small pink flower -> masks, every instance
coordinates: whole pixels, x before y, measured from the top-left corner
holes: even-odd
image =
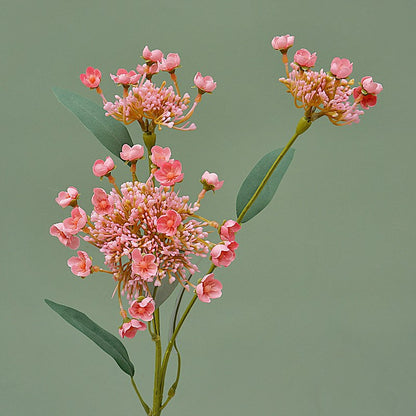
[[[210,190],[215,190],[213,191],[220,189],[223,185],[224,181],[219,181],[219,179],[216,173],[210,173],[207,171],[205,171],[201,178],[200,182],[203,184],[205,190],[209,191]]]
[[[137,331],[142,331],[146,330],[147,327],[145,323],[137,320],[136,319],[132,319],[127,322],[124,322],[119,328],[119,333],[122,338],[126,337],[128,338],[132,338],[136,335]],[[128,319],[127,317],[126,320]]]
[[[151,281],[156,274],[158,268],[155,262],[155,256],[151,254],[147,254],[142,256],[139,249],[135,248],[131,253],[133,263],[132,264],[132,269],[133,273],[139,275],[143,279],[147,281]]]
[[[348,60],[349,59],[336,57],[331,61],[330,71],[336,78],[341,79],[346,78],[352,73],[353,67],[353,63]]]
[[[216,83],[211,76],[207,76],[203,77],[202,76],[200,72],[199,72],[195,75],[194,79],[194,83],[196,87],[201,91],[199,92],[206,93],[204,92],[210,93],[214,91],[216,87]]]
[[[153,318],[153,313],[155,309],[155,303],[152,297],[148,296],[139,302],[136,300],[132,302],[131,306],[128,310],[131,316],[135,318],[138,318],[144,321],[151,321]]]
[[[203,278],[196,288],[196,293],[200,301],[207,303],[210,303],[212,299],[218,298],[222,296],[222,286],[221,282],[215,279],[213,273],[210,273]]]
[[[86,252],[82,251],[78,251],[77,254],[79,256],[69,258],[67,262],[68,266],[71,268],[71,272],[77,276],[84,277],[88,276],[91,272],[92,263],[91,259]]]
[[[158,68],[162,71],[172,72],[173,71],[180,66],[180,58],[178,54],[174,53],[169,53],[166,58],[161,59],[161,63]]]
[[[298,65],[303,68],[310,68],[314,66],[317,58],[316,53],[311,54],[307,49],[300,49],[295,53],[294,58],[294,62]]]
[[[63,223],[56,223],[50,227],[50,235],[57,237],[62,244],[70,248],[76,250],[79,246],[80,242],[79,238],[64,231]]]
[[[159,72],[159,64],[156,62],[149,66],[147,64],[141,65],[137,65],[136,70],[140,75],[147,74],[153,75]]]
[[[362,78],[361,83],[362,87],[367,93],[376,95],[380,93],[383,89],[382,84],[374,82],[372,78],[373,77],[367,76]]]
[[[77,199],[79,194],[77,189],[74,187],[68,187],[66,192],[64,191],[59,192],[58,197],[54,200],[63,208],[64,208],[70,205],[75,202],[76,202]]]
[[[151,152],[152,153],[151,160],[153,164],[159,167],[164,163],[168,161],[169,161],[171,154],[171,150],[169,147],[163,148],[157,145],[152,147]]]
[[[100,177],[104,176],[111,172],[114,168],[115,167],[114,162],[111,157],[107,157],[105,161],[101,160],[96,160],[93,166],[93,172],[95,176]]]
[[[233,262],[235,258],[235,254],[234,250],[238,247],[238,243],[234,241],[232,242],[226,241],[225,244],[219,244],[215,246],[211,251],[211,259],[213,264],[217,266],[222,266],[227,267]]]
[[[110,200],[109,197],[105,191],[101,188],[94,188],[94,192],[93,196],[91,200],[93,205],[94,205],[94,209],[97,214],[104,215],[109,214],[113,212],[113,204]]]
[[[63,229],[65,233],[73,235],[76,234],[84,228],[87,222],[87,216],[84,210],[80,207],[76,207],[72,209],[70,218],[66,218],[63,222]]]
[[[177,231],[177,227],[181,224],[182,220],[181,216],[173,209],[167,211],[165,215],[160,216],[157,220],[157,232],[165,234],[169,236],[173,236]]]
[[[287,51],[289,48],[293,46],[294,42],[294,36],[287,34],[288,35],[274,37],[272,41],[271,42],[272,46],[275,50],[279,50],[283,52]]]
[[[170,160],[165,162],[161,165],[160,169],[155,172],[154,177],[159,181],[162,186],[172,186],[176,183],[181,182],[183,179],[184,175],[181,171],[182,167],[181,163],[177,160]]]
[[[99,69],[95,69],[91,66],[87,68],[86,73],[84,73],[80,74],[80,79],[81,81],[85,86],[93,89],[98,87],[100,83],[101,79],[101,73]]]
[[[129,72],[125,69],[124,68],[120,68],[119,70],[118,68],[116,75],[110,74],[110,76],[115,83],[120,84],[126,86],[133,84],[137,84],[141,77],[141,74],[137,74],[134,70]]]
[[[241,228],[240,224],[239,224],[235,221],[231,220],[227,220],[220,228],[220,236],[223,241],[235,241],[235,233],[239,231]]]
[[[144,154],[144,149],[142,145],[137,144],[131,147],[127,144],[122,145],[122,152],[120,152],[120,156],[123,160],[128,161],[134,161],[142,158]]]
[[[156,62],[161,62],[163,57],[163,53],[159,50],[158,49],[152,50],[154,51],[149,50],[148,46],[145,46],[145,47],[142,54],[143,58],[147,61]]]

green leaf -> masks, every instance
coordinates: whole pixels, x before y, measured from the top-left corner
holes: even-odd
[[[52,89],[59,102],[60,102],[78,117],[81,122],[92,132],[103,145],[115,155],[119,158],[123,144],[133,145],[130,135],[126,127],[120,122],[109,116],[105,116],[105,111],[102,107],[91,101],[75,93],[56,87],[52,88]]]
[[[238,193],[236,204],[236,209],[237,217],[239,216],[258,188],[264,178],[283,148],[279,148],[267,154],[258,162],[245,179]],[[264,209],[271,201],[276,191],[294,156],[294,149],[289,149],[282,159],[259,195],[247,212],[242,220],[243,223],[251,219]]]
[[[163,280],[162,285],[158,287],[157,286],[156,295],[151,297],[155,298],[154,299],[156,308],[160,307],[168,298],[173,292],[178,284],[178,280],[176,279],[173,283],[169,283],[167,278]],[[155,287],[152,282],[148,283],[148,284],[150,291],[154,294]]]
[[[45,302],[66,321],[89,338],[114,359],[122,370],[131,377],[133,377],[135,371],[134,366],[130,360],[126,349],[119,339],[99,326],[83,313],[73,308],[60,304],[54,302],[45,298]]]

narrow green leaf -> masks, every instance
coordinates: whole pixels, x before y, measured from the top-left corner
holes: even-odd
[[[240,215],[246,205],[254,194],[272,165],[283,149],[281,148],[273,151],[267,154],[258,162],[245,179],[238,193],[236,204],[237,217]],[[294,149],[289,149],[278,165],[267,183],[259,195],[245,215],[242,222],[246,222],[255,216],[265,208],[271,201],[276,191],[294,156]]]
[[[118,157],[120,157],[121,148],[123,144],[133,145],[130,135],[127,129],[123,124],[111,117],[105,116],[105,110],[100,106],[86,98],[72,92],[56,87],[52,88],[52,89],[59,102],[60,102],[78,117],[78,118],[97,138],[105,147]]]
[[[70,324],[89,338],[114,359],[122,370],[131,377],[133,377],[135,371],[134,366],[130,360],[126,349],[119,339],[99,326],[83,313],[73,308],[60,304],[54,302],[48,299],[44,299],[47,304],[51,308]]]
[[[164,278],[161,286],[157,287],[156,295],[154,296],[153,296],[155,303],[155,307],[157,308],[161,306],[168,298],[173,292],[178,284],[178,280],[177,279],[172,283],[170,285],[167,278]],[[151,292],[152,293],[154,293],[155,287],[151,281],[148,285]]]

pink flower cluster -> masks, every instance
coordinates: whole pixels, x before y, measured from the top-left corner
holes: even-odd
[[[88,87],[96,90],[101,95],[106,115],[121,121],[127,125],[137,120],[144,132],[151,133],[157,128],[163,126],[180,130],[194,130],[196,126],[188,121],[192,115],[203,94],[214,92],[216,84],[210,75],[204,77],[198,72],[194,78],[194,82],[199,91],[193,103],[190,107],[191,100],[189,94],[180,94],[175,71],[180,65],[180,56],[175,53],[169,53],[165,58],[163,53],[159,50],[150,50],[147,45],[143,50],[142,56],[146,63],[137,66],[136,70],[127,71],[123,68],[118,69],[116,75],[110,74],[113,81],[123,87],[123,97],[116,95],[113,102],[106,100],[100,88],[101,72],[97,69],[88,66],[86,73],[80,75],[81,81]],[[175,86],[166,87],[166,81],[157,87],[152,81],[152,77],[162,70],[169,73]]]
[[[311,68],[315,65],[317,57],[315,53],[311,53],[306,49],[301,49],[295,52],[293,61],[290,65],[293,70],[289,72],[286,64],[286,78],[279,79],[287,88],[294,98],[296,107],[304,109],[306,120],[313,121],[323,116],[327,116],[334,125],[345,125],[359,122],[359,117],[364,113],[359,107],[366,109],[375,105],[377,101],[377,96],[383,89],[381,84],[374,82],[372,78],[368,76],[362,78],[360,86],[353,88],[354,80],[347,80],[353,69],[353,64],[348,59],[336,57],[332,60],[329,73],[322,70],[314,72]],[[287,51],[287,45],[293,46],[294,38],[286,34],[286,37],[275,37],[271,43],[276,50]],[[351,96],[355,99],[350,101]]]
[[[202,303],[221,296],[222,285],[210,274],[206,276],[195,286],[188,281],[187,275],[200,271],[193,261],[194,256],[205,257],[209,254],[214,265],[228,267],[235,258],[235,251],[239,244],[235,242],[235,235],[241,226],[233,220],[226,221],[220,226],[195,214],[199,207],[199,201],[190,205],[188,196],[180,196],[174,190],[174,185],[183,180],[182,165],[178,160],[171,159],[171,149],[153,145],[151,152],[152,172],[146,182],[132,181],[117,187],[111,174],[116,167],[110,157],[94,162],[93,173],[98,177],[107,176],[114,188],[108,192],[102,188],[94,188],[91,200],[94,208],[90,215],[78,206],[78,191],[72,186],[65,192],[60,192],[56,201],[60,206],[73,206],[70,216],[50,228],[50,234],[57,237],[61,243],[73,249],[78,249],[81,239],[99,249],[104,255],[107,271],[93,265],[91,259],[85,251],[78,251],[76,256],[70,258],[67,263],[73,273],[83,278],[94,272],[105,272],[112,275],[120,294],[124,294],[130,303],[129,312],[131,320],[119,302],[124,320],[119,332],[121,336],[131,338],[139,331],[146,328],[145,322],[152,320],[155,307],[150,283],[154,286],[171,284],[176,280],[185,288],[193,287]],[[139,145],[132,146],[124,145],[120,154],[123,159],[134,163],[143,157],[144,149]],[[220,189],[223,183],[215,173],[204,172],[201,182],[211,190]],[[218,244],[209,242],[206,227],[216,227],[221,240]],[[154,179],[161,185],[156,187]]]

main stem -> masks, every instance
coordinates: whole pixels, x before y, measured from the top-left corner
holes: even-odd
[[[162,356],[162,350],[160,336],[160,319],[159,308],[154,311],[154,331],[155,353],[155,369],[154,380],[153,403],[153,411],[152,415],[156,416],[160,415],[162,401],[163,399],[163,390],[160,389],[161,370]]]

